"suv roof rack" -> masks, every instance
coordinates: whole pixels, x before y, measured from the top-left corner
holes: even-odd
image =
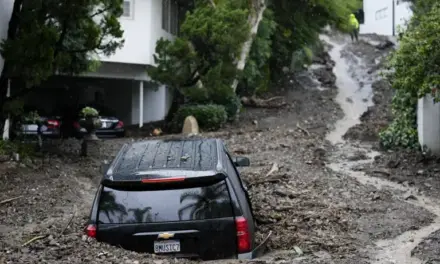
[[[104,175],[103,181],[138,181],[146,178],[181,177],[191,177],[214,176],[225,171],[222,161],[222,149],[224,145],[222,140],[213,138],[186,138],[182,139],[160,140],[148,140],[130,143],[123,146]]]

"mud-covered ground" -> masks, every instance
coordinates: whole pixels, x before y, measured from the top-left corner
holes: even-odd
[[[383,150],[379,155],[375,157],[373,162],[365,165],[358,166],[358,170],[363,171],[369,176],[388,182],[395,183],[397,188],[401,188],[404,194],[400,197],[407,201],[413,200],[417,203],[422,204],[424,200],[428,200],[432,203],[437,204],[440,197],[440,158],[432,156],[428,153],[412,150]],[[362,123],[350,129],[344,136],[346,139],[363,141],[373,144],[373,148],[378,149],[378,134],[392,119],[391,109],[390,107],[393,95],[393,91],[390,85],[387,81],[380,79],[376,79],[372,84],[374,95],[373,100],[375,105],[368,110],[361,118]],[[408,248],[411,252],[411,255],[427,264],[430,263],[440,263],[440,258],[437,256],[440,249],[440,227],[438,213],[433,222],[428,227],[426,233],[422,230],[409,236],[408,239],[413,245]],[[384,63],[383,59],[379,60],[369,60],[372,66],[375,64],[379,65]],[[439,212],[435,205],[430,211]],[[383,51],[376,48],[376,54]],[[368,44],[364,43],[363,49],[367,48]],[[382,67],[372,68],[372,72]],[[359,53],[365,55],[369,53]],[[414,237],[417,237],[416,241],[414,241]]]
[[[413,231],[430,224],[436,217],[432,212],[422,207],[406,202],[401,196],[401,191],[389,188],[380,189],[373,184],[364,183],[349,173],[350,169],[338,171],[331,168],[330,163],[367,159],[367,152],[360,147],[359,153],[345,152],[343,147],[332,145],[324,136],[335,127],[335,122],[344,116],[340,106],[335,100],[338,90],[331,70],[335,63],[326,56],[310,69],[310,75],[319,80],[318,86],[300,84],[288,75],[279,85],[280,90],[285,90],[287,106],[281,109],[248,109],[240,116],[240,121],[221,131],[204,135],[223,138],[232,153],[251,157],[251,166],[242,171],[243,179],[248,183],[257,220],[259,241],[272,230],[268,255],[261,259],[261,263],[374,263],[382,251],[377,241],[392,239],[403,233]],[[111,158],[122,145],[132,138],[106,140],[101,142],[101,157],[92,160],[78,158],[79,141],[73,140],[57,143],[61,151],[51,158],[27,160],[20,164],[9,162],[0,164],[0,263],[183,263],[188,261],[162,258],[132,252],[87,240],[83,234],[83,230],[99,179],[99,165],[101,160]],[[344,45],[344,50],[355,57],[381,57],[386,51],[378,51],[370,44],[362,43]],[[357,82],[374,75],[373,67],[378,67],[372,64],[365,66],[365,77],[358,76]],[[280,169],[269,176],[265,176],[274,164]],[[219,260],[214,263],[239,263],[232,260]],[[435,238],[417,253],[430,248]],[[336,63],[343,63],[344,58],[335,57]],[[295,251],[295,247],[301,248],[302,254]],[[371,107],[370,113],[377,112]]]

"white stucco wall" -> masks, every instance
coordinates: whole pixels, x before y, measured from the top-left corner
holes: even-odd
[[[151,10],[152,1],[162,1],[160,0],[132,0],[133,13],[132,17],[121,17],[120,20],[121,25],[124,31],[124,37],[125,41],[124,45],[121,49],[117,50],[115,54],[109,57],[102,56],[99,58],[103,61],[128,63],[137,64],[149,64],[151,60],[150,40],[151,30],[151,22],[152,8]]]
[[[117,50],[115,54],[109,57],[104,56],[100,56],[100,60],[107,62],[114,62],[145,65],[149,64],[153,64],[153,57],[156,41],[161,37],[169,39],[174,37],[162,29],[162,0],[131,0],[133,15],[130,17],[121,17],[120,22],[124,32],[125,44],[121,49]],[[2,0],[0,3],[0,40],[6,37],[7,30],[14,1],[12,0]],[[0,71],[3,67],[3,60],[0,56]]]
[[[413,13],[408,2],[401,2],[397,5],[396,6],[395,18],[396,28],[396,34],[398,30],[398,27],[406,28],[406,23],[411,17]]]
[[[362,34],[375,33],[381,35],[386,35],[391,36],[393,32],[393,11],[392,7],[393,1],[391,0],[382,1],[378,0],[364,0],[364,5],[365,23],[360,26],[360,33]],[[406,20],[410,18],[412,14],[409,3],[395,0],[395,28],[397,33],[398,25],[404,26]]]
[[[0,42],[7,37],[8,24],[10,19],[13,7],[13,1],[3,0],[1,0],[0,3]],[[0,58],[0,73],[3,69],[4,63],[4,61],[1,55]]]
[[[143,119],[143,123],[147,123],[151,122],[164,120],[166,116],[171,105],[168,93],[170,93],[169,88],[163,85],[156,89],[156,85],[150,82],[144,82],[144,91],[143,106],[144,110]],[[140,93],[139,84],[137,81],[132,90],[132,111],[131,115],[132,119],[132,124],[139,124],[139,95]]]
[[[129,18],[123,17],[120,18],[121,25],[124,30],[125,45],[121,49],[117,50],[115,54],[109,57],[100,56],[102,61],[138,64],[153,64],[153,53],[154,55],[156,41],[161,37],[171,39],[173,36],[162,29],[162,0],[131,0],[133,7],[133,17]]]
[[[161,37],[169,39],[174,37],[170,34],[162,29],[162,0],[131,0],[133,5],[134,12],[132,17],[128,18],[121,17],[120,21],[124,31],[125,44],[123,48],[119,50],[111,57],[101,57],[102,63],[100,67],[96,72],[84,74],[84,77],[91,77],[111,79],[120,79],[130,83],[129,87],[113,87],[109,84],[107,88],[91,87],[86,94],[94,94],[95,91],[104,89],[105,100],[112,104],[122,116],[118,117],[128,124],[139,124],[139,91],[138,80],[148,81],[151,79],[147,76],[145,65],[149,64],[153,64],[153,57],[156,41]],[[145,82],[144,99],[144,123],[161,120],[164,119],[172,103],[172,97],[169,90],[162,85],[157,92],[151,87],[151,83]],[[13,5],[13,0],[2,0],[0,3],[0,39],[6,38],[8,26]],[[0,55],[0,72],[3,67],[3,59]]]
[[[174,38],[174,36],[162,29],[162,1],[164,0],[148,0],[152,2],[151,9],[152,12],[150,17],[151,33],[149,41],[150,52],[151,54],[150,56],[151,60],[149,64],[154,65],[154,60],[153,56],[155,53],[156,42],[161,38],[168,39],[170,40]]]
[[[417,117],[417,121],[419,142],[421,146],[426,146],[431,151],[435,154],[440,155],[440,103],[434,103],[432,95],[428,95],[418,101]]]
[[[365,18],[365,23],[360,26],[360,34],[374,33],[382,35],[392,35],[392,0],[385,1],[371,0],[364,0],[363,6]]]

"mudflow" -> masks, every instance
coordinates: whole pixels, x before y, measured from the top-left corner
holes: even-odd
[[[341,36],[322,36],[327,50],[314,57],[314,63],[304,72],[288,74],[276,84],[276,96],[283,96],[286,104],[282,109],[270,108],[247,108],[237,123],[232,124],[218,132],[203,134],[224,139],[233,154],[249,156],[252,163],[251,167],[242,170],[243,177],[249,187],[258,227],[258,240],[262,241],[271,230],[267,254],[253,263],[316,263],[357,264],[370,263],[383,264],[396,263],[400,264],[439,263],[440,245],[440,206],[438,202],[440,186],[438,159],[411,152],[381,152],[377,147],[377,132],[384,128],[391,118],[389,108],[392,92],[387,82],[381,80],[379,73],[385,57],[393,48],[383,48],[387,38],[374,35],[362,36],[360,42],[354,44]],[[25,160],[21,163],[3,161],[0,165],[0,263],[134,263],[193,263],[187,260],[170,259],[136,253],[88,240],[82,233],[100,176],[99,165],[102,160],[112,158],[123,143],[138,139],[126,138],[102,141],[101,158],[94,160],[78,159],[79,143],[73,139],[53,143],[55,155],[43,159]],[[219,260],[212,263],[240,263],[235,260]]]

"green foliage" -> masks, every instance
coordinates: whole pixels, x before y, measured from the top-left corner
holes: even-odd
[[[439,0],[403,0],[406,2],[410,2],[411,4],[411,8],[415,16],[413,16],[412,20],[412,24],[418,24],[419,19],[424,15],[429,12],[432,8],[438,1]]]
[[[157,66],[148,69],[149,75],[156,81],[178,88],[191,104],[217,104],[224,105],[227,110],[228,118],[233,119],[241,106],[240,102],[231,88],[231,84],[238,74],[234,63],[242,45],[248,36],[249,28],[247,22],[248,12],[243,6],[244,1],[230,0],[216,1],[216,8],[212,7],[209,1],[197,1],[194,9],[186,14],[185,20],[181,26],[179,37],[172,41],[162,39],[157,42],[156,51],[154,58]],[[198,85],[199,81],[204,85]]]
[[[266,9],[262,20],[260,23],[257,34],[252,44],[251,50],[245,67],[242,76],[240,88],[249,94],[260,93],[267,91],[268,89],[270,77],[270,71],[268,62],[272,55],[272,37],[276,29],[277,25],[274,19],[274,14],[272,10]]]
[[[81,116],[86,117],[97,117],[99,116],[99,112],[94,108],[90,107],[86,106],[88,107],[84,107],[81,111]]]
[[[393,99],[392,105],[394,118],[393,122],[389,125],[390,126],[379,134],[381,146],[387,149],[396,147],[411,148],[419,148],[417,127],[416,118],[416,112],[417,96],[416,96],[399,89]]]
[[[440,58],[440,3],[436,3],[429,12],[425,13],[421,16],[417,12],[410,22],[410,26],[406,32],[402,35],[399,48],[390,58],[388,65],[393,70],[387,75],[396,91],[392,106],[394,120],[386,130],[381,133],[381,139],[383,147],[407,147],[411,148],[418,147],[417,129],[416,122],[416,111],[417,99],[423,97],[428,94],[433,94],[435,102],[440,100],[439,93],[433,93],[433,89],[439,87],[440,83],[440,66],[438,62]]]
[[[271,2],[270,7],[274,12],[275,16],[275,21],[278,26],[272,40],[273,45],[272,47],[271,68],[272,78],[278,79],[283,67],[290,67],[292,62],[292,53],[299,50],[304,50],[304,48],[312,46],[319,41],[319,34],[323,28],[327,25],[333,26],[341,30],[347,30],[350,14],[362,6],[362,1],[356,0],[317,0],[301,1],[282,0]]]
[[[21,121],[26,124],[36,124],[40,122],[41,118],[37,111],[31,111],[22,116],[22,117]]]
[[[180,107],[176,113],[173,118],[172,124],[172,128],[176,131],[181,130],[185,119],[188,116],[194,116],[197,120],[200,128],[204,130],[210,131],[217,130],[225,124],[227,120],[227,114],[224,106],[211,104],[206,105],[184,105]]]
[[[24,112],[24,105],[23,100],[19,99],[15,99],[15,100],[8,101],[3,104],[2,110],[2,114],[4,115],[9,113],[11,116],[12,117],[16,117],[21,116]]]
[[[122,0],[35,0],[31,1],[15,0],[14,8],[9,30],[8,38],[2,41],[0,45],[0,53],[5,59],[6,76],[1,78],[8,78],[15,77],[25,81],[28,87],[37,85],[57,72],[69,74],[77,74],[87,71],[96,67],[96,60],[90,60],[90,55],[100,53],[106,55],[110,55],[123,44],[122,38],[123,32],[117,19],[122,15]]]
[[[219,104],[220,104],[224,106],[227,114],[228,120],[231,121],[235,120],[237,113],[241,112],[242,106],[241,101],[239,97],[234,94],[232,94],[228,97],[222,98],[218,98],[222,100],[214,100]]]
[[[194,9],[187,13],[184,21],[180,28],[180,32],[179,37],[172,41],[161,39],[157,42],[154,59],[157,66],[148,69],[148,73],[154,80],[183,90],[196,85],[198,81],[208,81],[209,84],[203,83],[206,88],[219,90],[218,86],[230,85],[237,73],[234,64],[235,59],[240,52],[240,48],[248,36],[249,28],[247,21],[248,11],[240,6],[241,1],[233,0],[223,0],[218,2],[215,8],[207,1],[196,1],[196,5]]]
[[[228,120],[233,120],[239,111],[241,107],[241,101],[233,91],[230,86],[231,81],[232,83],[232,78],[225,79],[221,77],[227,75],[227,73],[224,73],[225,67],[222,66],[222,63],[220,63],[206,74],[208,75],[202,77],[201,80],[204,84],[203,88],[195,86],[184,89],[183,92],[189,103],[194,104],[212,104],[223,105],[227,111]]]
[[[0,155],[10,156],[15,153],[19,153],[20,159],[28,158],[29,157],[35,156],[35,144],[24,143],[16,141],[11,141],[7,140],[7,141],[0,140]]]
[[[318,0],[296,1],[288,0],[268,1],[268,6],[259,25],[257,34],[251,37],[248,16],[255,15],[258,10],[260,2],[255,0],[248,1],[242,0],[214,0],[215,6],[209,0],[196,0],[185,3],[189,9],[180,28],[179,36],[173,41],[162,39],[157,42],[156,51],[154,58],[156,66],[148,69],[148,73],[155,81],[169,85],[178,89],[190,103],[205,104],[220,104],[226,107],[229,119],[233,119],[241,107],[239,98],[232,91],[231,86],[234,80],[239,79],[238,91],[249,94],[259,94],[268,90],[271,79],[277,78],[283,67],[290,67],[293,52],[299,50],[301,54],[300,63],[310,62],[313,54],[310,47],[319,40],[318,36],[324,26],[330,24],[341,29],[349,22],[349,14],[361,6],[361,0]],[[244,70],[240,73],[236,68],[236,64],[241,52],[242,45],[248,40],[253,40],[250,52]]]

